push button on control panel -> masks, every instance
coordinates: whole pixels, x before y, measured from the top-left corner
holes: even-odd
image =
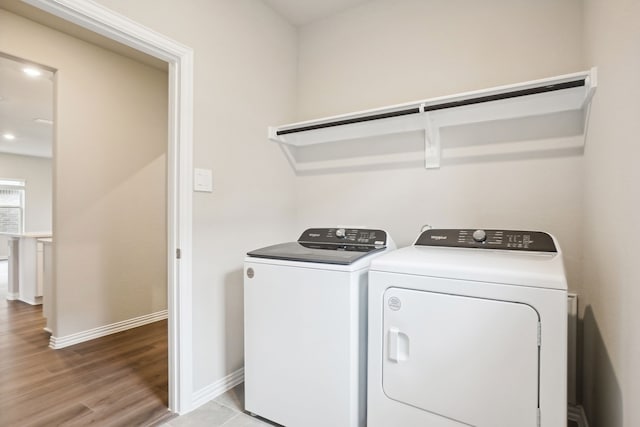
[[[474,241],[478,242],[482,242],[486,241],[487,237],[487,235],[485,231],[480,229],[479,230],[475,230],[472,235]]]

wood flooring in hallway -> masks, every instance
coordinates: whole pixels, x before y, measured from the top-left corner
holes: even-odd
[[[0,427],[55,426],[155,426],[170,420],[172,415],[167,408],[168,343],[167,342],[167,321],[158,322],[58,350],[48,348],[49,334],[43,330],[44,322],[40,306],[32,306],[19,301],[7,301],[3,296],[0,300]]]

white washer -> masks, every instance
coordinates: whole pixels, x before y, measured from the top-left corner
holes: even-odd
[[[555,239],[546,233],[502,230],[428,230],[421,234],[414,245],[377,258],[370,267],[369,286],[368,417],[368,427],[469,426],[494,427],[565,427],[567,422],[567,288],[561,252]]]
[[[367,272],[372,259],[396,247],[393,242],[383,230],[326,228],[306,230],[297,242],[286,243],[256,250],[248,253],[245,259],[245,407],[247,411],[289,427],[365,426],[366,422]]]

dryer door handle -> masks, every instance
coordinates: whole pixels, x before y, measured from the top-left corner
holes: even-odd
[[[398,363],[407,360],[409,356],[409,337],[405,333],[401,332],[396,328],[389,328],[388,339],[388,358],[392,361]]]

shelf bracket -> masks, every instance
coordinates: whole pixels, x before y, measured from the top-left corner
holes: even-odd
[[[434,124],[429,113],[425,111],[425,105],[424,103],[420,105],[420,113],[424,115],[425,150],[425,169],[435,169],[440,168],[441,151],[440,136],[439,128]]]
[[[588,89],[585,94],[584,100],[582,105],[583,113],[583,147],[586,147],[587,133],[590,115],[591,106],[591,102],[597,88],[597,67],[592,67],[588,75],[585,79],[585,84],[587,85]]]

